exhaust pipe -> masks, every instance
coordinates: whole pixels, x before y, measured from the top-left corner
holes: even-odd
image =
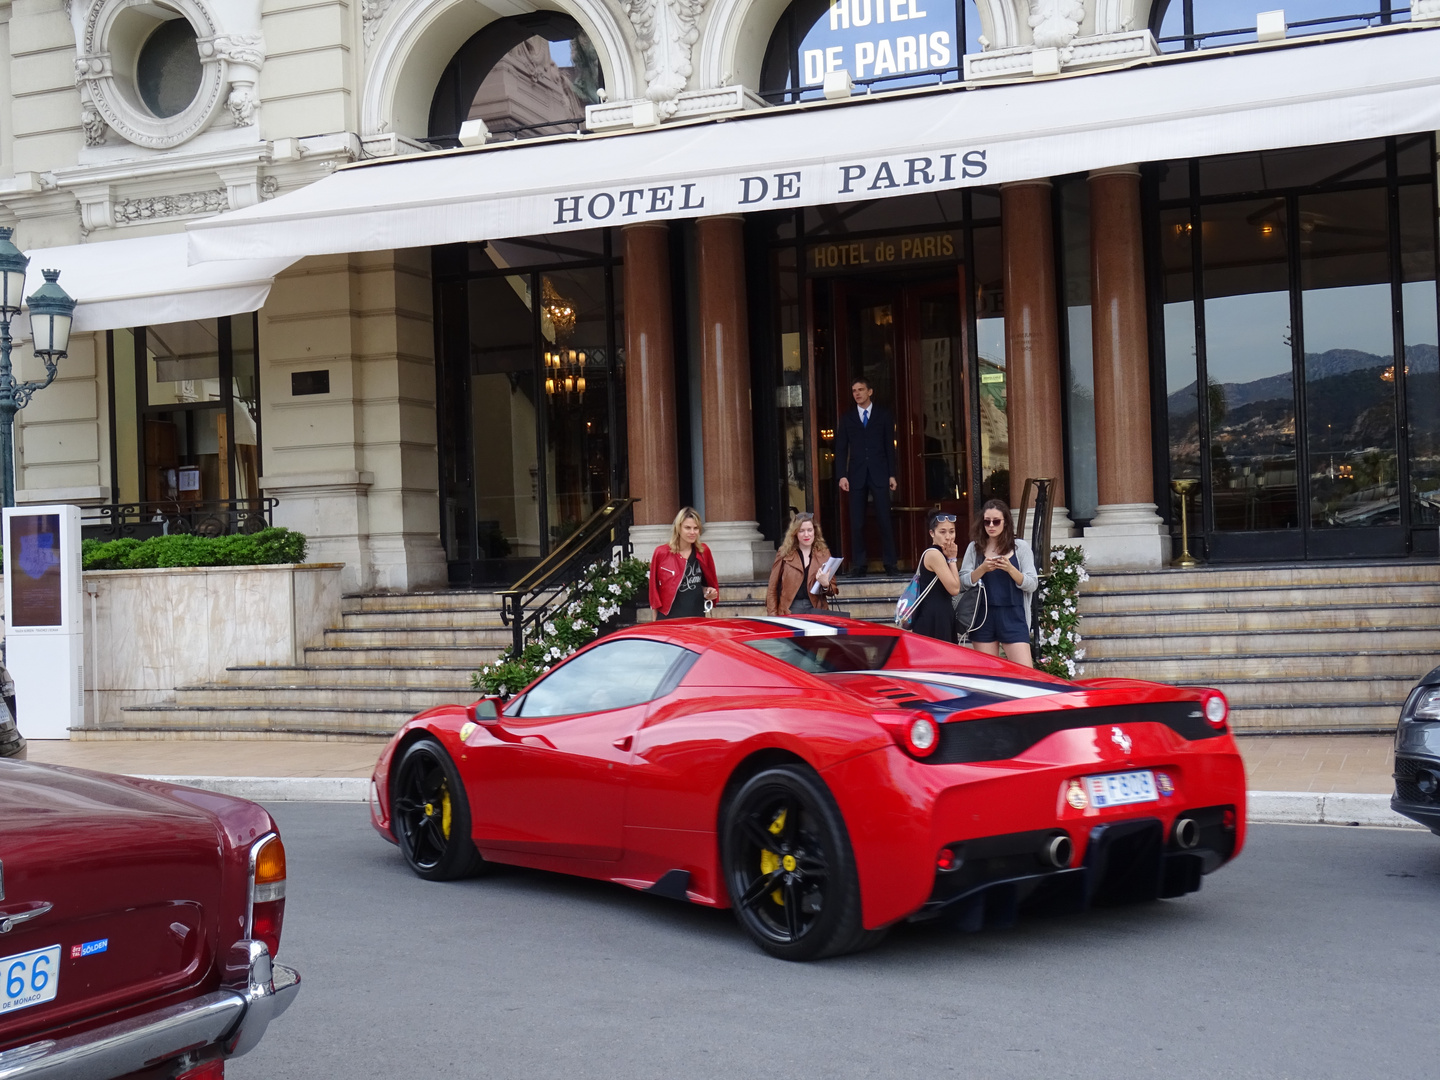
[[[1200,827],[1194,819],[1188,818],[1179,818],[1173,826],[1173,835],[1176,845],[1183,850],[1189,850],[1195,848],[1200,840]]]
[[[1065,868],[1070,865],[1074,850],[1072,841],[1068,835],[1063,833],[1051,837],[1045,841],[1039,853],[1040,860],[1044,865],[1055,868]]]

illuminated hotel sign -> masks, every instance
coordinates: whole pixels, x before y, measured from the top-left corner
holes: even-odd
[[[885,79],[884,88],[906,86],[903,76],[937,72],[952,68],[958,63],[956,6],[953,0],[832,0],[828,8],[806,34],[799,47],[799,71],[804,87],[821,86],[827,73],[846,69],[854,80]]]
[[[806,266],[814,274],[860,272],[896,266],[958,259],[961,250],[960,237],[954,230],[901,235],[813,245],[806,249]]]

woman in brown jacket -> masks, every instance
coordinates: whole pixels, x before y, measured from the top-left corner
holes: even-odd
[[[828,609],[827,597],[837,595],[838,590],[833,581],[822,581],[818,575],[830,556],[814,514],[802,513],[794,517],[779,547],[770,575],[766,598],[767,614],[773,616],[804,614]],[[820,591],[812,591],[819,580]]]

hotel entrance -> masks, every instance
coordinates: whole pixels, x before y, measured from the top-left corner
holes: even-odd
[[[912,568],[916,554],[926,545],[926,516],[937,508],[969,521],[970,499],[964,320],[961,315],[964,273],[958,268],[943,276],[904,281],[865,278],[816,283],[821,292],[828,286],[834,360],[820,405],[822,433],[834,433],[845,410],[855,408],[850,389],[853,380],[864,377],[875,391],[875,401],[895,417],[897,487],[890,499],[900,564]],[[846,553],[854,550],[847,499],[864,496],[829,492],[836,504],[821,519]],[[864,547],[877,570],[882,549],[874,514],[868,514]],[[826,445],[833,450],[833,436]]]

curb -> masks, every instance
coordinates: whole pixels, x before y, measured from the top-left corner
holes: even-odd
[[[1248,822],[1254,824],[1309,824],[1424,829],[1420,824],[1391,811],[1389,795],[1373,794],[1252,791],[1248,793]],[[367,803],[370,780],[356,777],[236,777],[188,775],[144,775],[139,778],[172,783],[261,802]]]
[[[1310,824],[1424,829],[1422,825],[1396,813],[1390,808],[1390,796],[1377,794],[1250,791],[1248,795],[1247,820],[1253,824]]]
[[[132,774],[138,778],[165,782],[261,802],[367,803],[369,796],[370,779],[357,777],[233,777],[225,776]]]

